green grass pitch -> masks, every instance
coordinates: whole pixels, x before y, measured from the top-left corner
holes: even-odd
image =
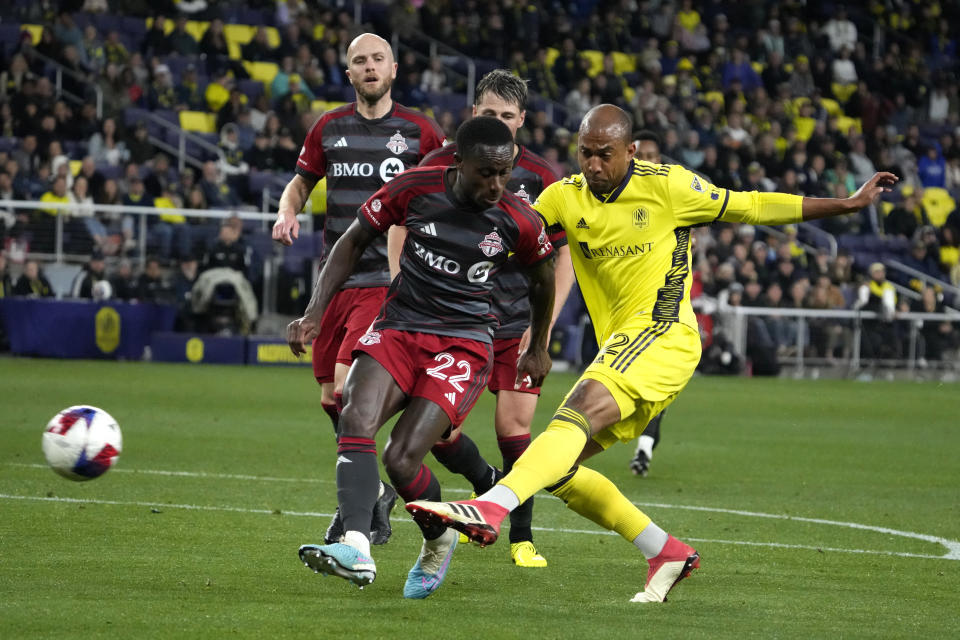
[[[696,377],[669,411],[649,478],[635,478],[626,470],[633,446],[616,446],[592,462],[667,530],[697,546],[703,566],[661,606],[627,602],[643,585],[647,566],[634,547],[574,514],[551,496],[537,497],[534,523],[536,543],[550,563],[546,570],[515,569],[505,541],[485,549],[465,545],[457,550],[445,585],[426,601],[404,601],[401,587],[419,549],[418,531],[398,504],[390,544],[374,548],[378,580],[362,591],[337,578],[314,575],[295,556],[299,544],[319,541],[335,505],[333,435],[309,370],[4,359],[0,368],[0,638],[402,638],[480,638],[957,637],[960,619],[960,387],[931,384]],[[46,469],[40,446],[42,428],[56,411],[80,402],[100,406],[116,416],[124,433],[124,450],[116,468],[93,482],[71,483]],[[466,424],[485,455],[499,463],[492,426],[493,397],[486,393]],[[533,433],[541,431],[575,376],[555,373],[547,382]],[[467,485],[430,461],[450,498],[465,498]]]

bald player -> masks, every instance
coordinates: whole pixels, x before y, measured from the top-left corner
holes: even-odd
[[[390,91],[398,71],[390,45],[377,34],[364,33],[353,40],[347,50],[347,76],[356,93],[356,100],[324,114],[307,134],[295,168],[295,174],[281,196],[277,219],[273,228],[273,239],[289,246],[300,237],[297,217],[319,179],[326,178],[327,184],[321,269],[336,242],[356,219],[358,209],[368,197],[407,168],[414,167],[430,152],[443,146],[445,134],[433,119],[394,102]],[[322,406],[331,418],[336,432],[342,404],[342,388],[353,357],[354,347],[375,318],[384,299],[390,280],[385,237],[378,237],[363,253],[356,268],[326,308],[319,332],[311,345],[314,374],[322,389]],[[384,544],[390,536],[389,514],[396,499],[396,493],[390,485],[382,484],[372,523],[373,544]],[[336,542],[343,534],[342,521],[338,510],[325,535],[326,543]]]
[[[691,279],[690,227],[720,221],[756,224],[787,224],[856,212],[869,205],[898,180],[892,173],[877,173],[849,198],[809,198],[779,193],[737,192],[717,187],[681,166],[636,161],[629,114],[609,103],[590,109],[581,123],[577,155],[583,172],[549,186],[534,205],[550,229],[563,228],[567,236],[575,270],[601,349],[564,400],[544,432],[536,438],[507,475],[489,491],[474,500],[455,502],[410,502],[405,507],[419,523],[452,526],[482,545],[496,542],[501,523],[511,511],[543,487],[562,499],[571,509],[631,542],[647,559],[646,587],[632,598],[631,602],[662,602],[673,587],[700,564],[698,551],[668,534],[627,499],[610,480],[580,463],[618,442],[630,442],[643,431],[650,419],[669,405],[689,381],[701,356],[699,331],[689,297]]]

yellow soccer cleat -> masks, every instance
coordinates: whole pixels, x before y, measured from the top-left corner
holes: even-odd
[[[531,568],[542,568],[547,566],[547,561],[536,549],[531,541],[523,541],[511,544],[511,557],[513,561],[518,567]]]

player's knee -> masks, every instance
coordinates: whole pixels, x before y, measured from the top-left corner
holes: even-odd
[[[529,422],[514,416],[498,416],[495,425],[496,435],[500,438],[517,437],[515,436],[529,435],[531,431]]]
[[[404,486],[413,481],[419,470],[422,460],[415,452],[391,440],[383,451],[383,465],[388,475],[395,486]]]
[[[348,403],[341,411],[338,424],[338,434],[342,436],[361,437],[371,438],[375,437],[377,429],[377,424],[376,415],[372,407],[366,406],[356,403]]]

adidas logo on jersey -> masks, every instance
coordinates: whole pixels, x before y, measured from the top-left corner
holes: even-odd
[[[334,147],[347,147],[348,145],[346,140],[345,137],[341,137],[334,145]]]
[[[578,222],[576,226],[577,229],[590,229],[589,225],[586,222],[584,218],[581,218]]]
[[[455,405],[456,403],[456,395],[454,392],[450,392],[446,394],[445,393],[445,398],[449,401],[451,405]]]
[[[431,223],[427,224],[420,228],[420,231],[426,235],[438,236],[436,230],[435,223]]]

